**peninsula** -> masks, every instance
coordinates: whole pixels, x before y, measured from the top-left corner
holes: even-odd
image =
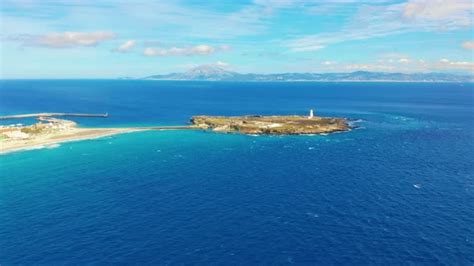
[[[38,121],[31,125],[14,124],[12,125],[0,125],[0,154],[12,152],[21,150],[47,147],[54,144],[73,141],[98,138],[113,135],[125,133],[149,130],[174,130],[193,129],[193,127],[187,126],[167,126],[145,127],[104,128],[79,128],[76,122],[69,120],[55,118],[54,116],[87,117],[108,117],[108,114],[87,114],[65,113],[39,113],[37,114],[29,114],[5,116],[0,116],[0,120],[28,118],[36,117]]]
[[[53,116],[109,117],[108,115],[94,114],[89,115],[85,114],[50,113],[30,114],[7,116],[0,117],[1,120],[36,117],[38,121],[31,125],[14,124],[0,126],[0,154],[21,150],[39,148],[63,142],[97,138],[118,134],[150,130],[210,130],[214,132],[265,135],[284,135],[325,134],[350,130],[350,126],[346,118],[333,118],[314,116],[312,109],[309,116],[264,116],[258,115],[236,116],[195,116],[191,118],[191,125],[173,126],[134,127],[114,128],[80,128],[74,121],[56,118]]]
[[[63,142],[80,140],[98,138],[123,133],[138,131],[142,130],[138,128],[78,128],[76,123],[72,121],[53,118],[48,118],[40,117],[38,122],[32,125],[24,126],[20,124],[5,126],[0,126],[0,154],[12,152],[20,150],[39,148]]]

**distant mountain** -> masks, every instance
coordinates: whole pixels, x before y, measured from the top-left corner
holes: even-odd
[[[270,74],[243,74],[226,70],[220,67],[212,65],[204,65],[192,69],[183,73],[175,73],[164,75],[155,75],[142,78],[149,80],[186,80],[219,81],[323,81],[351,81],[355,82],[360,81],[376,81],[399,82],[474,82],[474,76],[449,74],[445,73],[411,73],[413,74],[397,73],[375,72],[360,71],[348,73],[292,73]]]
[[[143,78],[145,79],[166,80],[238,80],[241,74],[234,72],[228,71],[220,67],[212,65],[203,65],[205,66],[200,66],[183,73],[173,73],[165,75],[155,75]]]

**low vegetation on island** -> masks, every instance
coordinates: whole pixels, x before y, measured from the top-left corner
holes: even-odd
[[[309,116],[261,116],[257,115],[251,116],[194,116],[191,120],[192,124],[198,128],[207,129],[218,132],[249,134],[254,134],[259,135],[263,134],[270,135],[293,135],[316,134],[324,134],[349,130],[350,126],[346,118],[332,118],[313,116],[312,114]]]
[[[19,150],[35,148],[68,141],[96,138],[123,133],[148,130],[211,130],[215,132],[248,134],[257,135],[294,135],[325,134],[350,130],[350,126],[346,118],[333,118],[314,116],[311,109],[309,116],[262,116],[258,115],[246,116],[194,116],[191,120],[191,125],[177,126],[138,127],[120,128],[81,128],[73,121],[55,118],[52,116],[74,116],[97,117],[107,117],[108,115],[74,114],[58,113],[49,113],[18,115],[0,117],[0,120],[36,117],[38,122],[30,125],[14,124],[0,126],[0,154]]]

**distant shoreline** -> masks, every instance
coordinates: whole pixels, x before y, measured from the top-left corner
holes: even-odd
[[[130,80],[145,81],[164,81],[187,82],[239,82],[246,83],[244,82],[251,83],[292,83],[290,82],[299,83],[359,83],[450,83],[459,84],[470,83],[474,83],[474,79],[473,81],[408,81],[386,80],[338,80],[330,81],[332,80],[327,81],[319,80],[267,80],[263,81],[259,80],[183,80],[175,79],[177,80],[171,79],[145,79],[147,78],[141,79],[142,78],[134,79],[124,79],[117,78],[113,80],[132,81]]]
[[[135,79],[171,80],[175,81],[184,80],[195,81],[199,80],[206,81],[227,81],[268,82],[459,82],[474,81],[473,73],[463,75],[459,74],[432,72],[405,73],[399,72],[379,72],[365,71],[343,72],[324,72],[320,73],[314,72],[295,72],[273,73],[260,74],[254,73],[241,73],[232,71],[222,67],[210,65],[202,65],[181,73],[174,73],[136,77]],[[123,79],[133,79],[133,77],[127,76],[122,76]]]
[[[142,78],[36,78],[14,79],[8,79],[2,78],[0,81],[140,81],[149,82],[153,81],[176,82],[210,82],[214,83],[217,82],[228,83],[232,82],[241,83],[421,83],[426,84],[431,83],[454,84],[474,84],[474,80],[468,81],[452,81],[446,80],[424,81],[391,80],[207,80],[191,79],[187,80],[181,79],[164,79]]]

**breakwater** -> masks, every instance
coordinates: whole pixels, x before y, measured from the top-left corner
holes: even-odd
[[[100,117],[104,118],[108,117],[108,113],[93,114],[83,113],[35,113],[33,114],[26,114],[14,115],[0,116],[0,120],[17,119],[29,118],[36,117],[58,117],[56,116],[65,117]]]

